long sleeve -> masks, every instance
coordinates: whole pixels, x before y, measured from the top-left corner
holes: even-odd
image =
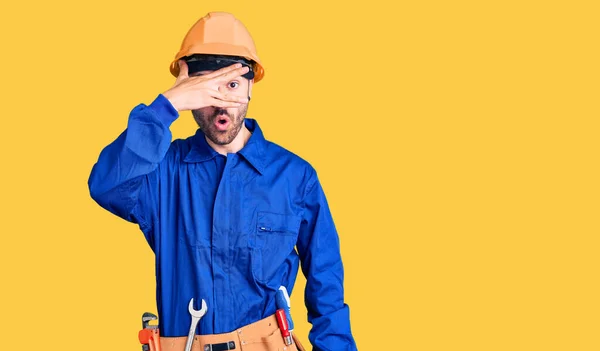
[[[340,242],[324,192],[317,175],[314,171],[308,183],[305,196],[305,209],[297,246],[303,273],[307,280],[305,292],[305,303],[308,313],[308,321],[313,325],[309,334],[309,339],[315,351],[346,350],[358,350],[351,332],[349,307],[344,300],[344,273],[340,250]]]
[[[154,247],[150,224],[157,210],[157,202],[158,176],[156,171],[160,163],[164,158],[170,146],[172,135],[169,127],[178,117],[178,112],[163,95],[159,94],[153,102],[149,105],[140,104],[134,107],[129,115],[127,127],[117,138],[103,149],[91,171],[88,181],[90,196],[102,207],[112,213],[128,221],[138,224],[144,233],[151,247]]]

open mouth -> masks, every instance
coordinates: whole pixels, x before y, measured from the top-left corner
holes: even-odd
[[[231,123],[229,118],[227,116],[221,115],[223,116],[218,116],[215,121],[215,126],[218,130],[222,131],[227,130],[230,124]]]

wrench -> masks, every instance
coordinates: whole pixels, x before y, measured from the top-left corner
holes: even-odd
[[[157,316],[149,312],[145,312],[142,317],[142,329],[155,329],[159,327],[156,325],[149,325],[149,322],[153,320],[157,320],[158,319]]]
[[[142,330],[138,334],[138,338],[142,345],[142,351],[160,351],[160,344],[159,337],[160,339],[159,325],[149,325],[149,322],[153,320],[157,320],[157,316],[149,312],[145,312],[142,317]]]
[[[186,342],[185,351],[191,351],[197,325],[200,319],[207,311],[207,307],[206,303],[204,299],[202,301],[202,308],[198,311],[193,308],[193,297],[190,301],[188,308],[190,314],[192,318],[190,328]]]

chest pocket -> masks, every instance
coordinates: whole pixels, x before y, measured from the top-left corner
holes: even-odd
[[[296,244],[301,223],[301,218],[295,215],[274,213],[270,212],[258,212],[257,217],[252,262],[252,269],[255,277],[258,281],[265,282],[272,278],[285,262],[286,260],[293,251]]]

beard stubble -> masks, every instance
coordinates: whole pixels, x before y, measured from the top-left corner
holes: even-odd
[[[238,108],[238,113],[234,115],[230,114],[226,109],[218,107],[206,108],[191,111],[197,124],[209,140],[218,145],[227,145],[233,141],[240,131],[243,125],[248,106],[247,104],[246,104]],[[226,131],[219,131],[215,126],[215,121],[221,116],[227,116],[232,123]]]

